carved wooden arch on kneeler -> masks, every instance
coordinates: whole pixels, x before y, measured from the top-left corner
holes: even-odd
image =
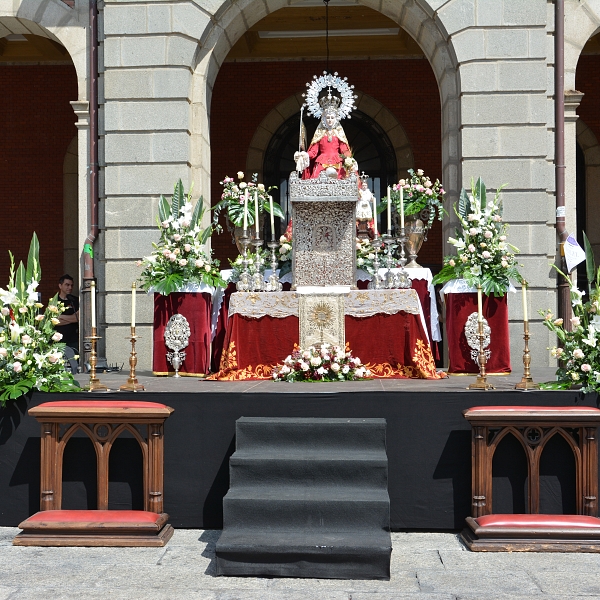
[[[543,551],[589,551],[600,552],[600,521],[598,517],[598,453],[597,428],[600,423],[600,409],[584,407],[491,406],[470,408],[462,413],[472,426],[472,516],[467,518],[468,528],[462,532],[463,539],[471,550],[498,551],[530,550]],[[576,515],[540,515],[540,462],[545,446],[556,435],[560,435],[568,444],[575,458],[576,500]],[[528,466],[528,515],[493,514],[492,481],[492,470],[494,453],[503,439],[513,434],[524,449]]]
[[[164,423],[174,409],[159,403],[132,401],[59,401],[45,403],[29,410],[29,414],[35,417],[41,425],[41,474],[40,511],[19,525],[23,530],[12,542],[16,545],[46,545],[163,546],[172,536],[173,528],[167,524],[168,516],[163,510],[164,479],[163,475],[164,453]],[[142,451],[143,468],[144,510],[108,510],[109,458],[114,441],[125,431],[130,432],[138,442]],[[81,430],[90,438],[96,453],[97,475],[97,510],[62,510],[62,480],[64,451],[67,444],[76,432]],[[141,435],[136,426],[146,426],[146,437]]]

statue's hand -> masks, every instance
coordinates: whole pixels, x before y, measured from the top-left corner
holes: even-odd
[[[294,160],[296,164],[296,169],[298,172],[303,171],[308,168],[310,164],[310,160],[307,152],[303,151],[299,151],[294,154]]]

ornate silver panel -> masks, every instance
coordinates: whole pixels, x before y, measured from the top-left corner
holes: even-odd
[[[476,365],[479,365],[478,355],[480,347],[479,337],[478,316],[478,312],[473,312],[468,316],[464,329],[467,342],[471,350],[470,354],[472,359]],[[491,342],[491,329],[487,321],[484,316],[483,321],[483,329],[484,335],[483,346],[486,358],[489,360],[492,351],[488,347]]]
[[[174,314],[169,320],[165,329],[164,337],[165,339],[165,345],[173,351],[179,351],[188,346],[191,333],[188,321],[182,314]]]

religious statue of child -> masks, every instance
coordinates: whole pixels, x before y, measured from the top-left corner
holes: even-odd
[[[356,216],[357,220],[362,221],[369,221],[373,219],[373,213],[372,209],[373,199],[373,195],[368,186],[367,179],[361,176],[362,179],[358,193],[359,199],[357,203]]]
[[[322,97],[319,102],[322,108],[322,116],[307,152],[303,150],[295,153],[294,158],[298,172],[302,172],[302,179],[315,179],[324,169],[329,178],[344,179],[359,169],[353,157],[344,130],[340,123],[338,108],[340,104],[340,99],[332,96],[330,91],[327,96]]]

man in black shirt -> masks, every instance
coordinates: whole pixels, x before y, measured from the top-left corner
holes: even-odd
[[[63,303],[66,309],[59,317],[60,324],[54,328],[63,335],[62,341],[68,346],[74,349],[75,353],[78,354],[79,342],[79,333],[78,329],[79,321],[79,299],[71,294],[74,284],[73,278],[70,275],[66,274],[60,277],[58,286],[59,290],[58,296],[59,301]]]

